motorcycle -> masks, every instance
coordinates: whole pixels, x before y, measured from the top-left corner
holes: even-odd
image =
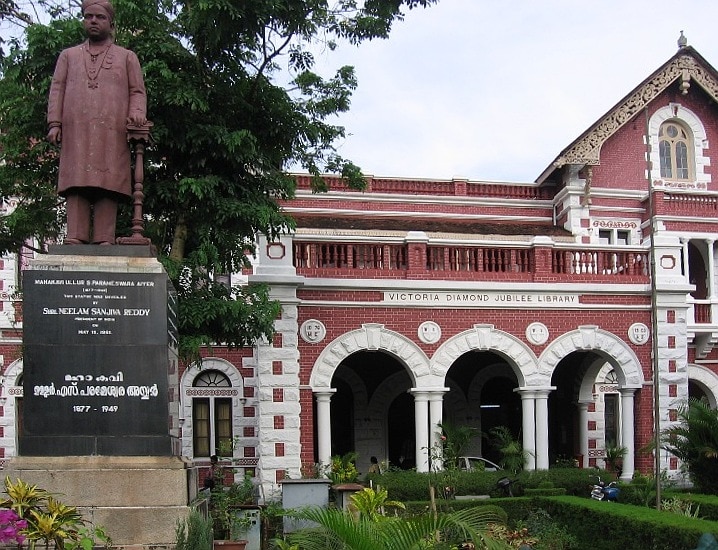
[[[601,501],[611,501],[616,502],[620,494],[620,489],[617,481],[613,481],[607,484],[601,480],[600,476],[597,476],[597,483],[593,485],[590,496],[593,499]]]

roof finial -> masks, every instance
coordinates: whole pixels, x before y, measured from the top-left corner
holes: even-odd
[[[677,42],[678,48],[681,49],[687,46],[688,41],[687,40],[683,33],[683,30],[680,31],[680,36]]]

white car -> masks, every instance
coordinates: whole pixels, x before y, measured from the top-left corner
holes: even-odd
[[[459,469],[467,471],[499,471],[503,469],[500,466],[493,462],[482,457],[464,456],[458,458],[459,462]]]

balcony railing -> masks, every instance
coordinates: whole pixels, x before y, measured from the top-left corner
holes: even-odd
[[[498,273],[514,272],[529,273],[533,271],[533,251],[529,249],[499,248],[489,247],[473,247],[429,246],[427,250],[427,270],[432,271],[471,272]]]
[[[407,253],[405,245],[370,244],[334,243],[318,243],[294,242],[294,266],[298,268],[321,269],[358,269],[392,271],[402,271],[407,269]]]
[[[500,274],[504,280],[528,281],[593,280],[600,281],[611,280],[631,283],[648,282],[649,270],[648,257],[645,251],[633,250],[540,247],[533,248],[477,246],[423,245],[414,243],[411,248],[406,244],[316,242],[312,241],[295,241],[293,251],[294,265],[298,273],[308,276],[397,278],[416,278],[439,279],[443,277],[475,280],[479,274],[492,278]],[[363,271],[364,275],[358,275],[356,271]]]
[[[552,273],[579,275],[583,274],[602,275],[623,275],[630,276],[634,275],[647,276],[649,272],[648,257],[644,252],[613,251],[553,250],[552,255]]]

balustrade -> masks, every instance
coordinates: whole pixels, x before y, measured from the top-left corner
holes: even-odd
[[[586,274],[593,275],[619,275],[630,276],[634,275],[647,276],[649,271],[648,258],[646,253],[631,251],[601,250],[553,250],[552,255],[552,272],[559,274],[582,275]]]
[[[649,277],[648,257],[646,252],[633,250],[574,248],[551,249],[549,265],[536,265],[536,249],[494,246],[426,246],[425,263],[413,266],[411,270],[426,269],[427,277],[436,278],[440,272],[465,273],[467,279],[476,279],[470,274],[483,273],[487,274],[504,273],[509,277],[515,275],[518,280],[527,280],[522,274],[532,274],[541,276],[554,275],[562,276],[559,280],[571,281],[577,278],[582,281],[608,276],[620,279],[627,277]],[[373,276],[404,277],[409,268],[408,247],[403,244],[310,242],[296,241],[294,245],[294,265],[300,273],[305,269],[318,270],[327,269],[336,275],[338,270],[345,270],[344,276],[349,276],[353,270],[369,270],[378,271]]]

